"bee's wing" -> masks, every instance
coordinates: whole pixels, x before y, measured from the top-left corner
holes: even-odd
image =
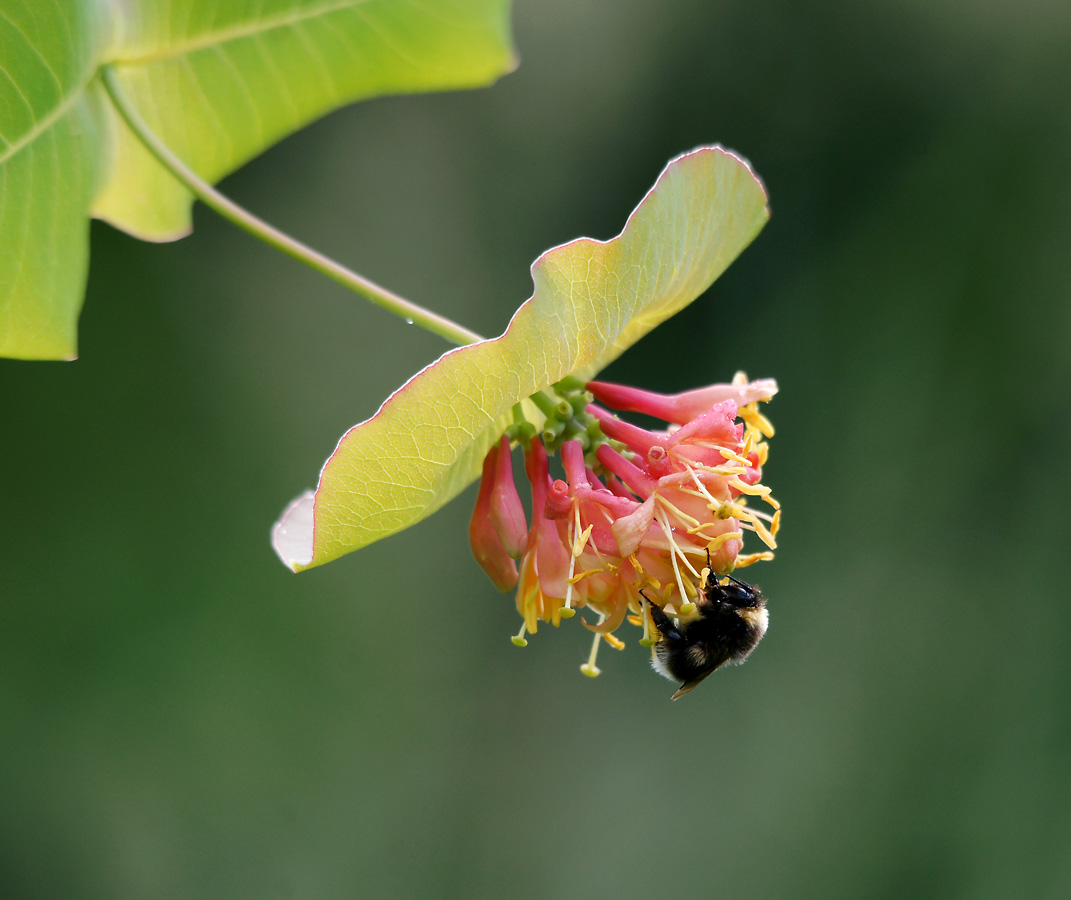
[[[685,683],[672,695],[671,700],[675,700],[679,699],[686,694],[690,692],[715,670],[710,670],[702,675]]]

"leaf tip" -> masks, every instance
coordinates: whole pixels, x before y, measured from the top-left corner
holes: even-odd
[[[272,546],[284,565],[297,572],[309,566],[313,557],[314,515],[315,494],[311,489],[300,495],[287,506],[282,515],[272,528],[271,536]]]

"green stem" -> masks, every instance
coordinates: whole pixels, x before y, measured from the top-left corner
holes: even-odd
[[[484,340],[481,336],[448,319],[407,300],[363,277],[270,225],[217,191],[185,165],[148,126],[131,103],[119,82],[113,64],[102,67],[102,81],[112,101],[123,119],[140,141],[166,169],[200,200],[226,219],[259,239],[364,297],[380,307],[460,346]]]
[[[552,399],[543,390],[532,395],[530,398],[533,402],[546,417],[550,418],[556,414],[557,402],[557,398]]]

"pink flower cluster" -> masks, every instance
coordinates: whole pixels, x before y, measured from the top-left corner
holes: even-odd
[[[618,648],[624,645],[612,634],[630,613],[644,631],[642,643],[650,645],[650,621],[640,594],[681,618],[692,614],[708,555],[718,575],[772,556],[780,515],[778,505],[760,480],[773,428],[756,406],[778,390],[773,380],[749,382],[740,374],[732,383],[667,395],[596,381],[585,386],[595,400],[585,411],[601,425],[602,442],[567,440],[558,448],[564,478],[552,478],[546,447],[537,436],[524,449],[526,474],[531,485],[531,522],[530,526],[513,479],[510,439],[504,436],[488,455],[469,535],[476,558],[501,591],[517,588],[516,602],[524,623],[514,642],[523,645],[525,632],[536,632],[539,620],[557,625],[585,606],[599,614],[598,622],[584,624],[597,634],[590,661],[581,669],[590,675],[599,674],[593,659],[600,637]],[[666,430],[647,430],[615,417],[605,407],[647,414],[669,423]],[[745,556],[741,553],[745,531],[753,531],[770,549]],[[749,506],[749,498],[765,501],[769,511]]]

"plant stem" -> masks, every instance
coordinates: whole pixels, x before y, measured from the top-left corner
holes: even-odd
[[[131,103],[119,82],[113,64],[102,66],[101,74],[104,86],[122,118],[141,142],[166,169],[203,203],[231,222],[259,239],[364,297],[382,308],[459,346],[483,340],[481,336],[458,324],[399,296],[367,279],[275,228],[217,191],[182,162],[149,127]]]

